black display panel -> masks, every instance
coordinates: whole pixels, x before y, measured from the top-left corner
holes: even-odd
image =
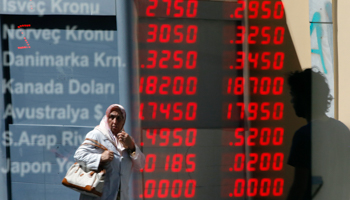
[[[139,118],[141,122],[142,134],[141,145],[146,156],[146,165],[143,171],[143,187],[135,197],[139,199],[229,199],[233,198],[244,199],[285,199],[292,180],[291,169],[286,165],[292,134],[296,130],[294,122],[298,123],[291,105],[286,79],[289,72],[301,69],[298,61],[286,22],[285,13],[282,1],[217,1],[177,0],[136,0],[137,15],[138,54],[140,109]]]

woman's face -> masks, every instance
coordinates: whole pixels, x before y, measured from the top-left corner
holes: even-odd
[[[108,119],[108,123],[109,127],[113,134],[117,134],[122,131],[123,125],[124,127],[125,120],[123,116],[121,111],[119,110],[114,110],[109,114]]]

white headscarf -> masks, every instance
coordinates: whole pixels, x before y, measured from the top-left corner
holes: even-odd
[[[118,141],[110,129],[109,125],[108,124],[108,118],[111,112],[117,108],[121,111],[125,120],[126,120],[126,112],[124,108],[124,107],[118,104],[112,104],[107,108],[106,113],[100,122],[99,126],[97,126],[94,128],[102,132],[114,145],[118,150],[122,150],[124,149],[123,145],[119,142]]]

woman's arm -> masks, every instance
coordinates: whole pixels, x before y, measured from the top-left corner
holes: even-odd
[[[143,153],[141,151],[139,147],[135,144],[135,151],[132,153],[130,155],[131,158],[133,163],[133,167],[138,170],[144,168],[145,164],[145,157]]]
[[[105,151],[102,149],[98,148],[90,144],[94,144],[94,143],[88,140],[84,140],[83,144],[77,149],[74,155],[74,159],[80,164],[89,169],[93,170],[97,170],[100,164],[101,160],[101,154]],[[91,133],[90,131],[86,136],[86,138],[95,139],[96,141],[97,137],[92,130]]]

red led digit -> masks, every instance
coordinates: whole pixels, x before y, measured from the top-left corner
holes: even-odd
[[[283,44],[284,40],[284,38],[285,28],[283,27],[276,27],[274,33],[274,41],[273,39],[274,44],[278,45]]]
[[[187,180],[186,182],[184,196],[187,198],[193,198],[195,196],[195,192],[196,182],[195,180]]]
[[[260,145],[265,146],[269,145],[270,144],[271,136],[271,129],[269,128],[262,128],[260,132],[261,132],[260,141]]]
[[[284,11],[283,2],[281,1],[276,1],[275,3],[273,16],[275,20],[276,19],[282,19],[284,15]]]
[[[175,25],[174,30],[174,35],[178,37],[174,40],[174,43],[179,43],[183,42],[183,33],[178,31],[179,29],[183,29],[184,26],[182,25]]]
[[[273,145],[281,145],[283,144],[284,128],[279,127],[274,129],[273,138],[273,142],[272,140]]]
[[[178,95],[182,94],[183,93],[184,77],[178,76],[177,75],[174,79],[173,84],[173,88],[172,90],[173,94]]]
[[[274,77],[273,86],[272,93],[275,95],[281,95],[283,92],[284,78],[282,77],[276,77],[275,79]]]
[[[262,95],[266,95],[270,93],[271,85],[271,78],[269,77],[263,77],[261,78],[260,93]]]
[[[169,24],[162,24],[160,29],[160,33],[159,40],[161,43],[168,43],[170,41],[171,25]]]
[[[145,183],[144,197],[147,198],[153,198],[155,193],[155,191],[156,181],[154,180],[147,180]],[[149,192],[150,190],[150,194]]]
[[[196,17],[197,13],[198,1],[196,0],[188,0],[187,3],[187,5],[186,16],[190,18]]]
[[[270,68],[271,64],[271,62],[269,58],[266,57],[268,57],[272,54],[269,52],[263,52],[261,56],[261,59],[264,64],[265,62],[265,65],[261,66],[262,71],[263,70],[266,70]]]
[[[263,1],[261,5],[261,8],[264,13],[265,11],[265,14],[261,15],[262,20],[263,19],[267,19],[271,17],[271,9],[266,7],[270,4],[272,3],[269,1]]]
[[[186,132],[186,136],[185,145],[188,146],[194,146],[196,142],[197,129],[193,128],[189,129],[188,128]]]
[[[189,25],[187,29],[187,33],[186,40],[187,43],[191,44],[196,42],[197,38],[198,27],[194,25]]]
[[[283,165],[284,155],[283,153],[275,153],[273,159],[272,169],[275,171],[279,171],[283,169]]]
[[[260,170],[262,171],[266,171],[270,169],[271,155],[270,153],[262,153],[260,159]]]
[[[151,38],[147,38],[147,40],[145,40],[149,43],[152,43],[156,41],[157,37],[158,26],[155,24],[150,24],[148,25],[151,30],[148,32],[148,35],[152,37]]]
[[[258,129],[256,128],[250,128],[249,131],[250,133],[247,139],[247,145],[250,146],[255,146],[256,144],[256,143],[252,141],[254,138],[255,140],[258,135]]]
[[[194,95],[196,93],[197,85],[197,77],[188,77],[186,83],[186,94],[189,95]]]
[[[260,190],[260,196],[268,196],[270,195],[271,181],[271,180],[267,178],[263,178],[261,181]]]
[[[229,119],[231,119],[232,115],[232,107],[233,107],[232,103],[229,103],[228,106],[226,118]]]
[[[143,111],[144,107],[144,103],[140,103],[139,119],[140,118],[142,120],[144,120]]]
[[[260,119],[263,120],[269,120],[270,118],[270,113],[271,113],[269,109],[267,108],[271,105],[270,104],[269,102],[262,102],[261,105],[261,113],[264,114]]]
[[[283,102],[278,102],[274,104],[273,112],[273,116],[272,116],[274,120],[281,120],[283,117],[284,106]]]
[[[253,53],[249,53],[248,56],[248,60],[250,64],[253,64],[253,68],[256,69],[258,67],[258,63],[259,55],[258,53],[254,53],[253,55]]]
[[[183,51],[179,50],[176,50],[174,53],[174,61],[177,62],[178,62],[178,64],[173,66],[173,68],[177,69],[182,68],[183,64],[183,59],[180,57],[178,57],[179,53],[180,55],[183,54]]]
[[[166,158],[165,167],[165,171],[168,171],[169,167],[170,157],[170,155],[167,155]]]
[[[250,18],[248,19],[254,19],[258,17],[259,3],[258,1],[250,1],[249,4],[249,11],[250,13],[248,17]]]
[[[163,0],[163,3],[164,1],[167,5],[166,14],[168,17],[170,15],[171,7],[171,1],[173,0]]]
[[[164,104],[166,103],[161,103],[160,106],[160,112],[164,114],[165,114],[165,119],[169,119],[171,106],[170,103]]]
[[[167,146],[169,144],[170,130],[171,129],[166,128],[162,128],[160,131],[159,137],[163,140],[165,141],[159,143],[160,146]],[[170,108],[170,105],[169,106]]]
[[[243,171],[244,169],[245,158],[245,154],[241,153],[237,153],[235,156],[234,165],[234,171]]]
[[[250,83],[251,81],[251,86],[253,86],[253,89],[252,94],[257,94],[258,89],[258,85],[259,81],[257,77],[249,77]]]
[[[184,13],[184,8],[178,5],[179,3],[183,3],[183,0],[178,0],[174,2],[174,9],[178,11],[178,13],[176,13],[175,12],[174,17],[183,17]]]
[[[197,52],[195,51],[190,51],[187,53],[186,62],[186,68],[188,69],[192,69],[196,68],[197,58]]]
[[[256,102],[252,102],[248,104],[248,110],[249,114],[248,119],[249,121],[254,120],[256,120],[257,119],[258,105]]]
[[[234,94],[237,95],[242,95],[244,91],[244,77],[236,77],[234,87]]]
[[[158,197],[161,198],[166,198],[168,196],[169,184],[169,180],[163,180],[165,179],[159,181]],[[163,187],[164,189],[164,193],[162,193]]]
[[[237,2],[240,6],[236,8],[235,12],[234,14],[235,18],[243,18],[243,16],[244,10],[246,6],[246,2],[243,0],[238,0],[238,2]]]
[[[153,134],[150,130],[151,129],[147,129],[146,132],[146,137],[147,139],[151,139],[152,143],[152,145],[155,145],[156,139],[156,130],[153,130]]]
[[[284,52],[276,52],[274,56],[273,69],[278,70],[282,69],[284,64]]]
[[[173,104],[173,109],[174,113],[178,114],[178,115],[173,117],[173,120],[177,121],[182,119],[183,115],[183,111],[180,109],[178,109],[178,106],[182,106],[183,104],[179,102],[177,102]]]
[[[153,55],[152,56],[147,58],[147,60],[151,62],[152,63],[145,66],[148,68],[154,68],[156,65],[157,53],[158,52],[154,50],[150,50],[148,51],[149,55]]]
[[[245,56],[245,52],[241,51],[237,51],[236,63],[237,65],[236,64],[235,69],[243,69],[244,65]]]
[[[256,153],[250,153],[249,155],[250,159],[247,164],[247,170],[250,171],[254,171],[257,169],[252,165],[255,165],[257,163],[258,159],[258,154]]]
[[[158,0],[150,0],[148,1],[153,2],[153,5],[147,7],[146,12],[146,16],[153,17],[155,16],[155,13],[152,13],[151,9],[152,10],[156,9],[156,8],[158,4]]]
[[[179,198],[181,195],[182,191],[183,181],[181,180],[174,180],[172,184],[172,188],[173,188],[171,192],[171,197],[174,198]],[[177,192],[176,194],[176,190],[177,188]]]
[[[237,141],[233,144],[236,146],[240,146],[244,145],[244,128],[236,128],[235,131],[235,141]]]
[[[262,36],[263,38],[264,36],[265,40],[261,41],[261,44],[267,45],[265,44],[270,44],[271,38],[270,34],[268,33],[271,29],[271,27],[269,26],[265,26],[263,27],[262,28],[262,32],[261,30]]]
[[[258,180],[256,178],[252,178],[248,180],[247,195],[247,196],[252,197],[256,196],[257,195],[258,187]]]
[[[148,78],[147,76],[146,87],[146,94],[155,94],[157,89],[157,85],[158,79],[156,76],[149,76]]]
[[[240,197],[244,196],[245,190],[244,191],[245,187],[245,179],[236,179],[234,189],[234,197]]]
[[[162,50],[162,54],[166,56],[161,58],[160,57],[159,64],[159,68],[168,68],[168,65],[163,64],[163,62],[168,61],[169,61],[169,60],[171,56],[171,51],[167,50]]]
[[[185,119],[191,121],[196,119],[197,105],[197,103],[193,102],[189,102],[186,107],[186,112]]]
[[[140,77],[139,91],[140,94],[143,93],[144,77]]]
[[[154,172],[155,168],[156,159],[156,155],[154,154],[148,154],[146,157],[145,162],[145,166],[144,171],[147,172]]]
[[[182,168],[183,156],[182,154],[174,154],[172,161],[172,167],[171,165],[172,172],[180,172]]]
[[[165,91],[164,88],[168,88],[171,82],[171,78],[168,76],[163,76],[162,78],[162,82],[159,88],[159,93],[162,95],[167,95],[168,93],[168,91]]]
[[[153,107],[152,112],[152,119],[155,119],[156,117],[157,107],[157,103],[153,102],[149,102],[148,105]]]
[[[196,164],[194,160],[190,160],[192,159],[196,159],[195,158],[196,155],[194,154],[188,154],[186,157],[186,172],[194,172],[195,170]]]
[[[240,119],[244,119],[245,107],[244,103],[242,102],[237,102],[236,105],[238,108],[239,106],[241,111],[240,114]]]
[[[178,135],[177,133],[182,131],[182,129],[180,128],[175,128],[173,131],[173,137],[176,141],[177,139],[177,142],[174,142],[172,146],[181,146],[182,144],[182,139],[181,135]]]
[[[237,26],[236,40],[236,44],[243,44],[244,40],[245,32],[245,27],[243,26]]]
[[[232,86],[233,78],[228,78],[228,83],[227,90],[227,94],[230,94],[232,91]]]
[[[283,195],[284,179],[280,178],[278,178],[274,180],[273,191],[273,196],[281,196]]]
[[[259,33],[259,27],[257,26],[250,26],[250,28],[248,38],[248,43],[251,44],[256,44],[256,40],[253,39],[256,38]]]

